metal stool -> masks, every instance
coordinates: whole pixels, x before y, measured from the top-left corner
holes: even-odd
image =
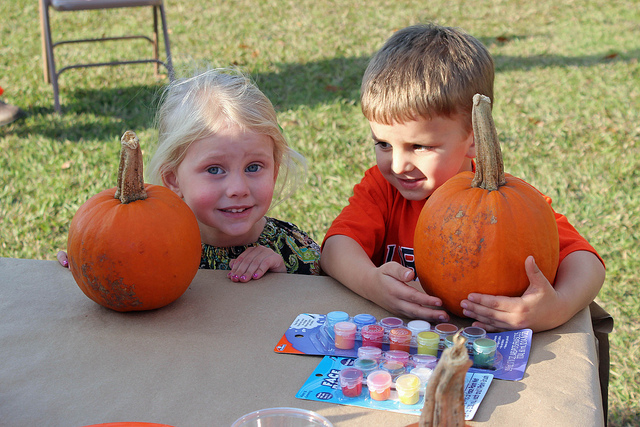
[[[56,112],[60,113],[58,76],[68,69],[143,63],[155,63],[155,70],[157,76],[160,63],[168,70],[170,81],[175,77],[171,58],[169,38],[163,0],[40,0],[40,13],[42,33],[43,69],[45,83],[52,83],[54,95],[54,107]],[[61,40],[53,44],[49,19],[49,7],[59,11],[73,11],[137,7],[153,7],[153,39],[144,35],[136,35],[70,40]],[[57,45],[69,43],[96,42],[122,39],[145,39],[153,45],[154,51],[154,59],[149,59],[75,64],[64,67],[57,71],[54,56],[54,49]],[[166,53],[166,61],[159,60],[158,51],[158,13],[160,14]]]

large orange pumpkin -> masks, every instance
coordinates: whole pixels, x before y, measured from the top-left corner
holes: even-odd
[[[67,249],[70,269],[80,289],[91,299],[101,305],[117,311],[136,311],[160,308],[176,300],[186,291],[198,270],[201,252],[201,242],[198,224],[194,214],[182,199],[169,189],[161,186],[144,184],[142,172],[142,155],[138,139],[134,132],[128,131],[122,136],[122,147],[117,187],[100,192],[82,205],[74,216],[69,229]]]
[[[477,150],[476,171],[459,173],[441,186],[428,198],[419,217],[415,232],[414,251],[417,274],[424,290],[429,294],[439,297],[447,310],[459,316],[464,316],[459,303],[471,293],[511,296],[521,296],[529,285],[524,265],[526,257],[533,255],[538,266],[550,283],[554,281],[559,259],[559,239],[554,213],[542,195],[525,181],[504,173],[501,151],[492,117],[489,97],[475,95],[473,101],[473,126]]]

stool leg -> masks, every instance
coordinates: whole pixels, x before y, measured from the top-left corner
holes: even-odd
[[[43,62],[43,75],[45,83],[50,83],[49,75],[49,71],[47,51],[47,45],[45,33],[45,22],[43,14],[46,12],[42,9],[48,7],[43,4],[45,0],[39,0],[39,9],[41,32],[42,58]]]
[[[43,22],[42,24],[45,37],[46,54],[47,58],[47,67],[49,71],[49,77],[53,88],[54,96],[54,108],[57,113],[61,112],[58,87],[58,78],[55,65],[53,49],[53,44],[51,34],[49,18],[48,3],[43,3],[48,0],[42,0],[43,15],[42,13]]]
[[[158,33],[158,25],[157,6],[153,6],[153,40],[154,58],[156,61],[159,60],[159,51],[158,46],[159,42]],[[159,65],[160,65],[157,61],[154,65],[155,69],[155,73],[156,79],[159,75]]]
[[[169,37],[167,27],[168,29],[164,6],[163,2],[160,6],[160,14],[162,23],[165,48],[167,57],[166,59],[167,67],[169,74],[169,80],[173,81],[175,77],[174,70],[171,57]]]

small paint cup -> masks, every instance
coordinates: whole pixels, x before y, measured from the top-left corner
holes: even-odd
[[[418,354],[437,356],[439,346],[440,338],[438,334],[434,332],[428,331],[422,331],[417,336],[417,350]]]
[[[396,362],[400,363],[404,366],[408,366],[410,359],[410,353],[402,350],[390,350],[385,352],[383,357],[384,361]]]
[[[361,330],[363,326],[372,324],[376,324],[377,320],[374,316],[370,314],[362,313],[363,314],[358,314],[354,316],[353,321],[357,326],[359,331]]]
[[[335,339],[335,348],[340,349],[346,350],[353,349],[355,345],[355,339],[357,328],[354,322],[339,322],[334,325]]]
[[[359,358],[354,361],[353,367],[363,372],[364,378],[367,378],[368,374],[378,369],[378,362],[373,359]]]
[[[364,376],[362,371],[356,368],[345,368],[340,371],[339,378],[339,382],[342,392],[345,397],[357,397],[361,395],[362,389],[362,385]]]
[[[455,335],[454,333],[453,335],[449,335],[446,337],[445,338],[445,344],[444,342],[445,348],[450,348],[454,346],[454,342],[453,339]]]
[[[374,324],[372,325],[366,325],[362,327],[361,332],[362,342],[362,346],[371,346],[376,347],[381,349],[384,337],[384,328],[379,325]]]
[[[440,338],[439,345],[439,349],[440,351],[444,350],[445,346],[445,339],[448,335],[452,335],[456,333],[459,329],[456,325],[449,323],[441,323],[435,326],[434,331],[438,334]]]
[[[473,354],[474,364],[477,368],[486,369],[490,369],[494,367],[496,357],[497,343],[493,339],[487,338],[478,338],[473,343]]]
[[[402,327],[404,326],[402,319],[395,317],[387,317],[380,320],[379,325],[383,327],[384,328],[386,332],[388,332],[392,329]]]
[[[400,402],[407,405],[411,405],[415,404],[419,401],[421,384],[420,378],[413,374],[405,374],[398,377],[395,382],[395,386]]]
[[[387,371],[391,376],[393,382],[395,379],[406,372],[405,365],[399,362],[391,361],[386,361],[380,365],[380,370]]]
[[[461,335],[467,339],[466,345],[468,350],[469,354],[473,354],[473,343],[476,339],[485,338],[486,336],[486,330],[480,327],[470,326],[472,327],[467,327],[463,329]]]
[[[326,316],[326,330],[329,335],[332,339],[335,339],[334,327],[336,323],[340,322],[349,321],[349,316],[347,312],[341,311],[331,311]]]
[[[438,361],[437,356],[431,355],[419,354],[415,354],[410,356],[410,366],[417,367],[424,367],[434,369],[436,366]]]
[[[416,367],[412,369],[411,369],[410,373],[417,376],[420,380],[420,390],[424,390],[428,381],[431,376],[433,372],[433,369],[428,367]]]
[[[408,352],[410,351],[411,337],[411,331],[405,328],[395,328],[390,330],[388,336],[389,342],[389,346],[390,350],[399,350]]]
[[[379,362],[382,357],[382,351],[380,348],[372,346],[361,346],[358,350],[357,354],[358,358],[365,359],[371,359]]]
[[[412,336],[412,342],[416,342],[418,334],[425,331],[430,331],[431,327],[430,323],[426,321],[422,320],[413,320],[407,323],[407,329],[411,330]]]
[[[370,396],[373,400],[382,401],[389,399],[392,382],[391,376],[388,372],[381,370],[376,370],[369,374],[367,378],[367,386],[369,390]]]

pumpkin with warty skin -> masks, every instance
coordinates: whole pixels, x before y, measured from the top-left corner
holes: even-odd
[[[144,183],[142,172],[142,155],[138,139],[134,132],[126,131],[122,138],[121,160],[117,187],[102,191],[85,202],[74,215],[69,229],[67,250],[70,270],[80,289],[91,299],[102,306],[118,311],[139,311],[160,308],[178,299],[188,288],[199,267],[201,252],[201,243],[199,227],[194,214],[184,201],[168,188]]]
[[[522,295],[530,283],[524,267],[526,258],[531,255],[546,278],[553,284],[559,260],[559,238],[554,212],[541,194],[525,181],[504,173],[501,151],[491,113],[490,98],[480,95],[474,95],[472,119],[477,152],[476,171],[458,173],[433,192],[427,200],[419,217],[415,231],[414,244],[415,265],[421,285],[428,294],[439,297],[449,312],[464,317],[460,303],[471,293],[476,293],[516,297]]]

